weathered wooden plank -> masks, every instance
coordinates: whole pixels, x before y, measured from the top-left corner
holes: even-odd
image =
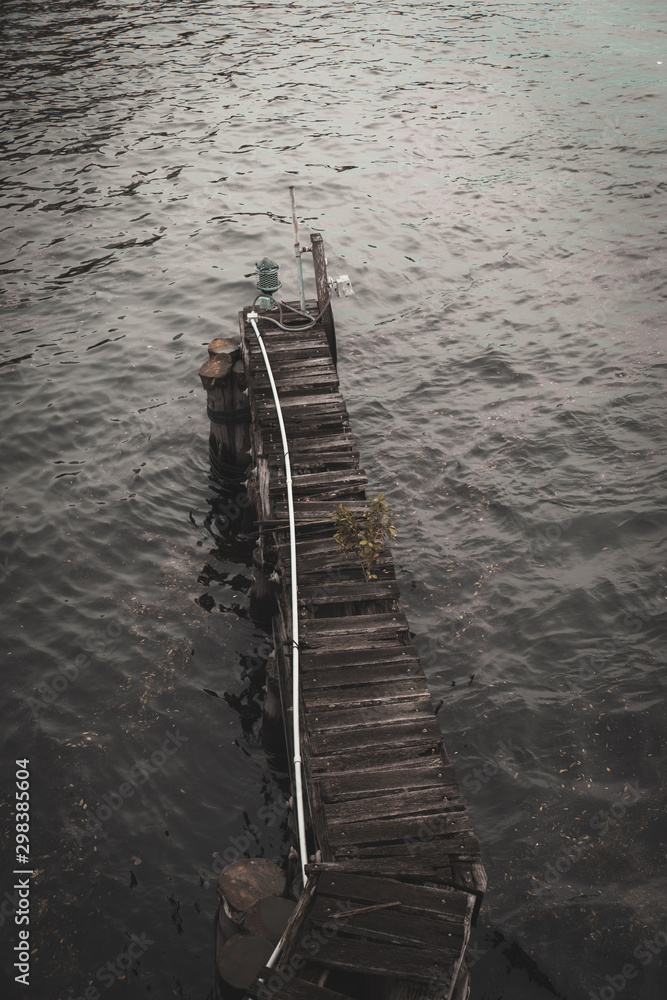
[[[305,359],[298,366],[290,365],[284,363],[272,364],[272,370],[276,381],[279,386],[279,379],[287,379],[295,382],[306,381],[311,377],[325,376],[332,384],[339,383],[338,375],[330,360],[322,356],[317,356],[309,360]],[[268,393],[268,386],[269,382],[264,362],[258,350],[251,357],[251,374],[255,385],[259,384],[257,380],[265,379],[264,389]]]
[[[293,978],[282,986],[277,992],[270,991],[275,1000],[349,1000],[349,997],[310,982],[306,982],[300,979]],[[267,983],[272,979],[276,974],[269,975],[272,970],[267,970]],[[251,992],[251,996],[257,997],[257,991]]]
[[[290,415],[289,434],[292,438],[306,433],[317,434],[331,430],[346,424],[349,419],[337,405],[329,403],[303,411],[297,411],[292,415]],[[260,424],[262,431],[279,433],[279,424],[276,412],[267,407],[265,411],[255,417],[256,421]]]
[[[485,892],[487,887],[487,876],[479,855],[476,856],[456,859],[451,859],[454,876],[459,879],[461,888],[465,888],[466,891],[481,893]],[[459,867],[455,870],[456,863]],[[466,876],[470,873],[470,879]]]
[[[295,503],[295,513],[299,521],[307,518],[320,521],[329,520],[333,523],[333,516],[340,503],[317,500],[303,501]],[[364,514],[368,509],[368,500],[355,500],[345,505],[354,513]],[[287,512],[287,501],[276,503],[276,513],[284,519]]]
[[[386,903],[397,899],[406,912],[449,917],[453,914],[464,916],[474,904],[474,899],[469,893],[447,886],[432,887],[415,885],[395,879],[377,879],[366,876],[327,871],[327,865],[319,865],[318,894],[336,899],[355,900],[359,906]]]
[[[372,941],[386,941],[399,945],[432,947],[451,960],[460,954],[463,943],[465,914],[458,914],[423,917],[398,906],[374,912],[344,915],[336,923],[344,926],[346,935],[355,934],[366,936]],[[335,919],[334,914],[340,913],[339,901],[318,893],[309,914],[311,921],[318,926]]]
[[[450,1000],[468,1000],[470,993],[470,974],[464,957],[460,964],[459,971],[451,993]],[[440,993],[440,997],[445,994]]]
[[[326,372],[331,375],[337,375],[336,370],[328,357],[319,350],[310,357],[303,358],[298,365],[290,364],[289,360],[274,360],[275,352],[272,345],[269,350],[269,356],[271,360],[271,368],[278,372],[291,372],[297,375],[308,375],[312,372]],[[250,357],[250,368],[253,373],[262,374],[266,372],[264,361],[259,351],[255,350]],[[286,345],[287,341],[275,341],[279,350],[282,342]],[[290,341],[294,343],[294,335],[286,334]],[[318,347],[322,345],[318,341]],[[314,338],[317,340],[317,333]]]
[[[321,777],[332,777],[358,774],[376,767],[419,767],[421,762],[447,760],[442,743],[442,736],[438,729],[438,736],[420,744],[407,744],[403,746],[354,746],[345,751],[332,755],[326,754],[319,756],[313,755],[311,762],[312,773]]]
[[[283,947],[278,960],[277,969],[285,966],[289,961],[302,935],[307,916],[317,889],[319,876],[315,875],[308,879],[295,909],[291,915],[283,939]],[[258,977],[257,985],[271,975],[271,969],[264,969]]]
[[[302,361],[312,358],[319,358],[326,359],[328,355],[327,347],[315,342],[311,347],[296,340],[292,343],[286,342],[272,346],[269,355],[271,363],[296,364],[301,365]],[[255,360],[255,364],[262,364],[259,349],[251,346],[249,351],[252,365],[253,355],[259,355]]]
[[[435,882],[454,887],[448,855],[441,853],[436,857],[413,856],[404,850],[400,853],[390,853],[392,848],[397,849],[398,845],[386,845],[385,854],[378,853],[368,856],[338,858],[334,861],[306,865],[306,873],[312,873],[323,870],[352,874],[358,874],[376,878],[388,878],[395,877],[400,866],[400,877],[419,881],[420,884]]]
[[[284,399],[280,400],[283,414],[287,421],[292,419],[293,415],[298,415],[298,411],[315,412],[319,410],[333,410],[337,412],[347,412],[345,403],[339,391],[325,394],[319,393],[311,395],[289,395]],[[264,409],[275,410],[275,405],[272,396],[257,400],[257,409],[261,414]]]
[[[358,467],[359,453],[351,451],[348,453],[341,451],[305,455],[294,450],[289,453],[293,461],[293,469],[298,473],[302,470],[311,472],[320,471],[334,472],[342,469]]]
[[[471,831],[464,831],[453,836],[444,836],[437,833],[438,818],[418,817],[415,821],[414,835],[392,841],[336,847],[335,861],[344,861],[358,859],[371,860],[393,858],[397,866],[394,875],[401,869],[406,855],[426,864],[439,865],[445,861],[451,872],[451,860],[464,853],[479,855],[479,849],[474,847],[476,841]]]
[[[325,667],[308,665],[302,669],[302,686],[309,703],[313,706],[329,697],[332,707],[348,698],[347,691],[357,689],[362,700],[375,700],[371,692],[373,687],[386,683],[388,696],[392,693],[391,685],[405,683],[413,683],[418,686],[426,684],[422,674],[408,664],[396,661],[386,664],[367,664],[355,667]]]
[[[260,321],[258,326],[270,360],[276,352],[291,348],[315,349],[323,348],[326,354],[326,343],[317,327],[313,327],[306,331],[299,331],[295,330],[285,331],[264,324]],[[260,356],[261,352],[253,329],[249,328],[248,344],[252,355]]]
[[[379,794],[327,802],[324,807],[328,823],[336,826],[395,817],[418,816],[422,822],[429,816],[441,818],[448,823],[453,814],[464,812],[464,808],[457,786],[446,787],[439,785],[423,787],[415,790],[398,789],[388,794]],[[471,886],[463,886],[469,890]]]
[[[320,947],[316,940],[308,948],[301,946],[305,955],[310,952],[317,956],[317,962],[327,967],[343,969],[353,972],[383,976],[409,978],[424,982],[442,974],[449,964],[435,951],[405,947],[401,948],[375,941],[370,949],[365,942],[336,937],[325,941]]]
[[[300,406],[296,399],[292,402],[288,397],[283,403],[281,399],[281,407],[286,425],[289,420],[290,433],[298,432],[299,427],[309,427],[312,433],[318,426],[327,425],[336,427],[348,420],[347,414],[340,400],[323,395],[318,397],[320,404],[307,407]],[[262,428],[270,429],[278,424],[277,415],[273,400],[263,405],[256,407],[256,417],[260,422]]]
[[[380,600],[396,600],[399,595],[398,583],[394,580],[377,580],[371,581],[361,580],[357,581],[310,583],[304,584],[300,582],[299,591],[299,598],[302,603],[319,604],[323,605]],[[299,580],[304,579],[300,574]]]
[[[312,473],[293,476],[293,486],[297,486],[302,489],[309,488],[316,494],[322,490],[348,483],[366,487],[367,479],[364,469],[356,469],[352,472],[337,471]],[[281,467],[278,474],[279,485],[284,488],[285,480],[284,472]]]
[[[307,373],[299,371],[295,372],[288,370],[274,372],[274,380],[281,397],[285,394],[314,395],[321,393],[339,392],[339,381],[337,375],[326,366],[322,364],[320,372],[312,369]],[[254,374],[254,383],[255,389],[261,389],[267,393],[270,389],[270,381],[267,374],[262,372],[258,369]]]
[[[359,454],[351,449],[341,449],[337,451],[318,452],[306,451],[301,450],[297,441],[293,440],[290,449],[290,458],[294,471],[298,473],[301,469],[309,471],[302,474],[320,471],[336,472],[342,469],[357,469]],[[283,457],[282,446],[275,449],[275,454],[267,453],[267,457],[272,463],[281,465],[281,474],[282,476]],[[331,552],[335,551],[336,544],[333,540],[333,531],[328,539]]]
[[[322,407],[318,412],[314,412],[294,415],[290,421],[290,427],[288,441],[300,436],[311,434],[327,433],[338,428],[342,422],[345,427],[349,418],[334,410]],[[268,434],[273,433],[276,439],[279,433],[279,423],[276,415],[268,411],[261,418],[257,417],[256,420],[263,432]]]
[[[333,731],[341,735],[350,729],[357,733],[360,739],[368,738],[361,733],[369,727],[384,726],[393,723],[410,722],[418,729],[423,719],[432,719],[433,711],[429,697],[399,702],[389,702],[364,706],[357,708],[348,707],[342,708],[335,708],[328,712],[316,707],[311,711],[306,705],[306,722],[311,733],[316,734]]]
[[[331,848],[327,818],[322,799],[320,786],[313,778],[309,766],[312,755],[310,744],[310,737],[305,722],[302,718],[302,751],[304,758],[304,763],[313,833],[317,846],[323,857],[327,858],[331,857]]]
[[[368,581],[360,561],[353,558],[340,562],[332,556],[330,560],[324,553],[320,558],[319,572],[317,567],[318,559],[315,555],[301,558],[297,554],[300,588],[306,589],[313,588],[325,595],[329,593],[333,595],[337,585],[349,586],[351,592],[362,584],[366,589],[365,593],[373,593],[375,588],[384,588],[383,593],[389,588],[391,598],[398,600],[398,585],[395,579],[392,563],[382,556],[374,566],[375,580]],[[290,563],[279,556],[281,564],[288,568]]]
[[[401,722],[378,725],[373,729],[356,729],[338,733],[329,730],[321,733],[313,733],[311,743],[313,752],[317,757],[330,758],[338,754],[346,754],[353,749],[358,760],[364,754],[369,766],[391,757],[391,751],[395,753],[397,762],[406,758],[402,755],[408,752],[413,753],[416,746],[429,750],[442,742],[442,734],[435,720],[427,716],[417,726],[412,722]],[[333,761],[325,759],[320,766],[327,770],[331,768],[333,774]],[[349,754],[345,762],[349,762]]]
[[[309,685],[306,699],[309,712],[316,711],[320,712],[333,711],[337,712],[343,709],[402,701],[411,701],[417,699],[428,699],[430,704],[430,695],[425,680],[418,676],[408,679],[402,679],[393,682],[384,680],[378,670],[373,683],[352,683],[348,686],[329,687],[327,676],[322,677],[319,686],[315,684]]]
[[[407,633],[388,626],[384,628],[377,625],[367,633],[363,630],[347,633],[337,634],[333,633],[312,641],[308,640],[308,646],[304,648],[325,650],[332,653],[359,650],[365,650],[372,647],[380,649],[384,646],[390,647],[395,645],[403,636],[407,639]],[[304,618],[301,623],[316,621],[318,622],[326,620],[321,618],[315,619]],[[358,615],[358,619],[371,616]]]
[[[439,880],[455,886],[454,878],[451,872],[451,858],[457,854],[465,851],[471,853],[479,849],[479,844],[474,834],[469,829],[446,835],[432,836],[429,832],[429,825],[433,817],[414,817],[403,825],[403,835],[393,838],[394,834],[402,832],[395,827],[389,831],[392,835],[392,839],[381,839],[387,830],[373,831],[373,835],[379,834],[380,839],[368,842],[344,843],[332,843],[331,858],[337,861],[357,859],[374,860],[392,857],[396,867],[394,873],[402,872],[408,858],[413,862],[418,863],[420,868],[431,868],[436,872],[444,863],[450,873],[450,878]]]
[[[272,370],[276,384],[279,390],[286,390],[291,386],[306,385],[310,384],[327,386],[327,390],[339,391],[339,380],[336,372],[326,358],[315,358],[313,364],[293,366],[283,365],[272,366]],[[255,388],[261,388],[266,395],[270,392],[270,381],[262,359],[257,353],[256,360],[252,365],[251,376]]]
[[[447,789],[458,788],[453,767],[445,765],[440,759],[416,758],[407,766],[398,764],[394,766],[376,767],[364,771],[320,778],[320,784],[323,801],[330,802],[353,799],[373,793],[380,794],[384,792],[398,791],[406,788],[439,787]]]
[[[330,671],[344,668],[363,668],[384,667],[394,664],[405,667],[407,672],[413,672],[417,675],[423,676],[415,648],[410,645],[396,643],[393,645],[387,644],[381,647],[353,648],[348,650],[304,649],[302,653],[302,662],[305,667]],[[363,669],[358,672],[363,675]]]
[[[426,823],[431,823],[435,828],[443,831],[443,836],[462,845],[461,849],[465,850],[466,841],[459,839],[461,834],[471,833],[471,825],[467,812],[454,812],[440,815],[431,814],[427,817],[420,815],[399,816],[385,819],[371,819],[354,822],[347,821],[339,824],[334,821],[329,820],[329,838],[334,853],[338,847],[350,844],[371,844],[387,841],[409,840],[423,836],[423,831],[428,830]],[[439,825],[435,827],[437,821]]]
[[[294,447],[302,451],[317,454],[322,450],[331,451],[337,451],[357,448],[356,438],[345,425],[334,432],[315,435],[309,434],[300,427],[299,432],[292,434],[291,428],[286,428],[288,432],[288,440],[294,442]],[[271,447],[272,441],[267,441],[267,447]],[[272,444],[277,445],[279,442],[277,438]]]
[[[408,631],[408,622],[401,610],[391,613],[371,615],[313,619],[304,621],[302,625],[302,633],[311,645],[315,643],[323,643],[331,637],[336,637],[362,634],[370,640],[367,645],[371,645],[373,638],[377,635],[391,634],[395,632]]]
[[[330,360],[324,356],[300,359],[297,367],[291,360],[280,361],[270,358],[274,378],[278,376],[293,374],[298,377],[308,378],[311,374],[316,375],[326,375],[330,377],[337,376]],[[265,377],[267,387],[269,383],[263,359],[259,351],[255,351],[249,358],[249,364],[245,367],[250,386],[256,386]],[[268,387],[265,392],[269,392]]]
[[[342,499],[346,497],[351,498],[364,496],[367,480],[365,475],[355,470],[336,470],[338,471],[303,474],[295,474],[292,479],[294,497],[306,494],[318,497],[322,494],[326,494],[328,499],[337,495]],[[272,495],[284,495],[285,485],[285,476],[273,476],[271,491]]]
[[[398,646],[386,643],[370,648],[366,647],[358,649],[314,649],[304,648],[304,683],[307,688],[340,687],[352,685],[363,685],[381,682],[384,677],[388,683],[400,680],[423,682],[424,678],[417,660],[413,658],[414,650],[409,646]],[[354,663],[355,659],[369,652],[376,654],[376,658]],[[413,654],[402,657],[392,655],[396,647]],[[381,655],[386,648],[387,654],[385,658]]]
[[[305,348],[279,348],[278,350],[269,352],[271,365],[274,376],[290,371],[301,371],[305,374],[331,374],[325,349],[319,348],[310,349]],[[253,391],[257,399],[270,398],[270,392],[262,391],[262,380],[266,370],[262,356],[257,352],[249,352],[246,368],[248,375],[248,384]]]
[[[318,574],[323,583],[334,582],[346,573],[353,573],[355,580],[362,569],[361,561],[358,556],[343,552],[334,538],[333,522],[331,530],[325,537],[299,540],[297,546],[297,554],[300,576],[314,573]],[[394,565],[390,553],[385,547],[373,564],[376,575],[395,579]],[[290,558],[289,549],[280,545],[280,556],[287,564]],[[335,472],[340,470],[329,470]]]

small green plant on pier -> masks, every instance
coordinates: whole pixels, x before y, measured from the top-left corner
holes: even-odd
[[[387,536],[392,537],[397,533],[382,491],[376,499],[372,500],[367,511],[359,516],[341,504],[333,515],[337,530],[333,537],[347,558],[350,553],[355,553],[360,557],[367,581],[377,579],[377,575],[372,572],[373,567],[383,549]]]

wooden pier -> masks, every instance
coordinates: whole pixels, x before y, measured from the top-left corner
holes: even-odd
[[[290,922],[282,951],[273,968],[266,969],[249,992],[252,997],[280,1000],[344,1000],[350,996],[391,1000],[463,1000],[470,992],[464,953],[486,884],[480,853],[442,737],[406,618],[402,611],[391,553],[385,547],[369,581],[359,558],[344,556],[334,538],[334,512],[340,503],[356,513],[368,509],[367,486],[332,356],[335,339],[325,279],[318,283],[319,299],[306,305],[322,322],[306,330],[281,330],[259,314],[258,323],[274,373],[290,447],[297,536],[302,755],[307,801],[308,843],[307,887]],[[285,475],[276,409],[261,351],[245,310],[240,315],[240,346],[248,392],[252,477],[260,534],[255,566],[257,595],[272,604],[275,659],[288,743],[292,735],[290,556]]]

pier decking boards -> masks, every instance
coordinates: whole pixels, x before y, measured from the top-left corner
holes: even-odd
[[[345,557],[334,540],[333,513],[340,503],[354,511],[367,510],[367,483],[323,327],[287,332],[261,319],[258,323],[274,373],[289,441],[295,506],[300,638],[302,756],[308,807],[310,852],[319,862],[307,865],[310,892],[295,913],[281,957],[251,995],[286,1000],[337,1000],[340,973],[385,976],[394,981],[390,998],[464,998],[469,990],[463,954],[486,882],[476,839],[449,760],[399,595],[391,553],[385,548],[375,568],[377,579],[368,581],[358,557]],[[255,467],[264,572],[273,575],[278,609],[272,622],[286,730],[291,740],[291,654],[290,555],[283,455],[276,410],[257,339],[243,312],[239,315],[251,413],[252,456]]]

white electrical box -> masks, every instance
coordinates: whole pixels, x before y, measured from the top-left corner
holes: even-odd
[[[335,291],[336,295],[345,297],[354,295],[354,293],[349,275],[341,275],[335,280],[329,279],[330,290]]]

